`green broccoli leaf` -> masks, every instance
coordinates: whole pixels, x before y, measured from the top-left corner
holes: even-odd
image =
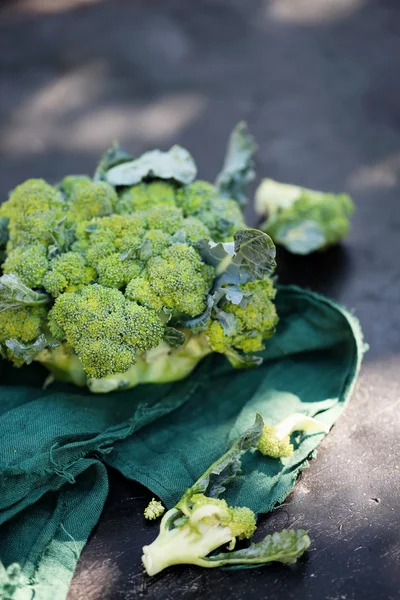
[[[263,430],[264,422],[260,414],[257,413],[254,424],[240,437],[236,440],[228,451],[208,468],[206,472],[196,481],[192,487],[188,489],[176,507],[179,509],[182,503],[186,503],[194,494],[204,494],[213,498],[217,497],[224,492],[226,484],[235,478],[241,467],[241,456],[252,448],[256,448],[260,437]]]
[[[187,150],[179,146],[175,145],[169,151],[165,152],[157,150],[147,152],[137,159],[113,167],[106,172],[105,177],[110,184],[117,186],[128,186],[136,184],[147,178],[156,179],[172,179],[183,184],[189,184],[195,179],[197,171],[193,158]]]
[[[26,364],[30,364],[33,360],[37,354],[47,347],[48,344],[45,336],[42,333],[34,342],[27,344],[22,343],[15,339],[11,339],[4,341],[5,345],[12,353],[17,359],[22,359]]]
[[[223,168],[216,180],[216,184],[220,191],[221,195],[234,199],[242,206],[246,204],[245,188],[255,177],[253,156],[257,149],[254,139],[248,132],[246,123],[241,122],[234,129],[230,137],[224,162]]]
[[[186,338],[184,333],[180,331],[173,327],[166,326],[164,332],[164,341],[167,342],[170,347],[175,348],[180,346],[184,344]]]
[[[225,350],[225,355],[229,360],[231,364],[234,368],[241,368],[243,369],[256,368],[262,364],[263,360],[261,357],[256,356],[248,354],[242,354],[238,352],[238,351],[231,347],[231,348]]]
[[[47,304],[49,301],[49,296],[45,293],[32,290],[21,281],[18,276],[13,273],[0,276],[0,312],[10,309],[16,309],[22,306],[34,306]]]
[[[133,156],[129,153],[121,148],[118,143],[114,143],[103,155],[100,160],[97,167],[93,178],[95,181],[104,179],[106,172],[112,168],[129,161],[133,161]]]
[[[248,229],[235,231],[234,242],[220,243],[216,244],[208,240],[203,240],[196,245],[204,261],[214,266],[218,275],[216,287],[226,284],[238,284],[263,278],[272,274],[276,266],[275,257],[275,247],[271,239],[267,234],[255,229]]]
[[[299,530],[285,530],[268,535],[260,542],[256,543],[252,543],[249,547],[234,551],[219,553],[213,555],[209,555],[206,560],[215,564],[215,566],[232,565],[255,565],[266,564],[272,562],[279,562],[285,564],[293,564],[308,550],[311,544],[307,531],[301,529]]]

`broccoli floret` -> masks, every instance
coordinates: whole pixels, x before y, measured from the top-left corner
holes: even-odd
[[[22,245],[27,245],[39,243],[49,245],[52,241],[51,232],[64,215],[63,211],[64,207],[61,193],[41,179],[30,179],[14,189],[9,198],[0,208],[0,215],[9,219],[9,249]]]
[[[67,292],[57,298],[49,314],[49,329],[55,337],[67,342],[73,348],[80,359],[87,374],[93,378],[99,378],[115,373],[124,373],[136,362],[136,352],[156,347],[161,341],[164,333],[164,327],[155,312],[129,301],[117,290],[94,284],[73,292]]]
[[[72,191],[75,186],[79,186],[83,182],[89,182],[92,180],[86,175],[69,175],[64,177],[58,186],[59,188],[68,199]]]
[[[9,252],[3,266],[3,272],[7,274],[16,273],[27,286],[34,288],[38,288],[42,287],[44,278],[49,268],[48,254],[48,250],[46,246],[42,244],[33,244],[31,245],[17,247]]]
[[[104,286],[119,289],[127,285],[131,279],[140,275],[143,267],[140,263],[128,258],[123,260],[120,253],[114,253],[98,261],[96,267],[99,283]]]
[[[126,298],[148,308],[158,311],[162,310],[163,306],[163,302],[159,296],[155,292],[150,285],[149,280],[142,278],[133,278],[126,287],[125,294]]]
[[[73,291],[78,288],[88,284],[96,279],[96,271],[92,268],[87,266],[84,259],[80,254],[73,252],[67,252],[53,259],[50,264],[50,269],[43,278],[43,286],[52,296],[57,297],[63,292],[68,291]]]
[[[310,541],[306,532],[302,530],[277,532],[258,543],[254,543],[241,550],[233,551],[237,539],[241,540],[250,539],[256,530],[256,518],[254,512],[246,507],[230,507],[225,500],[217,497],[225,490],[226,483],[232,480],[241,469],[241,455],[256,447],[262,433],[264,422],[258,414],[254,425],[241,436],[223,456],[212,465],[184,494],[175,507],[166,512],[160,524],[159,534],[152,544],[144,547],[142,560],[148,575],[153,576],[169,566],[180,564],[192,564],[208,568],[217,567],[227,564],[266,564],[274,560],[284,563],[293,563],[310,547]],[[226,552],[215,553],[218,549],[226,547]]]
[[[207,333],[211,348],[216,352],[225,354],[229,357],[231,348],[235,348],[246,353],[255,352],[264,349],[264,341],[274,334],[278,318],[273,300],[276,292],[270,279],[264,279],[246,283],[239,286],[244,295],[242,300],[238,305],[228,301],[222,301],[219,306],[214,319],[209,322]]]
[[[118,202],[116,212],[120,214],[130,214],[139,210],[147,210],[150,208],[161,205],[175,207],[176,205],[175,199],[176,193],[175,186],[167,182],[159,181],[155,181],[150,183],[140,183],[129,188],[122,193]]]
[[[349,233],[350,225],[350,219],[354,211],[354,205],[350,197],[346,194],[338,194],[324,193],[292,185],[283,184],[267,179],[261,183],[256,193],[256,211],[263,215],[268,213],[268,218],[262,227],[272,238],[277,244],[281,244],[291,252],[298,254],[307,254],[316,250],[322,250],[336,243]]]
[[[147,267],[148,280],[152,289],[162,300],[165,307],[175,313],[193,316],[201,314],[206,306],[206,299],[214,278],[214,270],[212,266],[203,263],[197,251],[192,247],[185,244],[176,244],[169,247],[159,256],[149,259]]]
[[[165,508],[160,501],[156,501],[154,497],[152,499],[144,511],[144,517],[149,520],[154,520],[158,518],[165,512]]]
[[[284,458],[293,455],[294,448],[290,441],[291,434],[297,431],[310,432],[328,433],[329,429],[322,423],[313,418],[300,414],[293,414],[273,427],[265,423],[258,444],[258,450],[263,454],[275,458]]]
[[[69,221],[75,223],[89,219],[93,217],[99,217],[111,215],[114,211],[118,198],[114,188],[104,181],[94,181],[83,179],[73,182],[69,187],[70,192],[68,196],[68,210],[67,217]]]
[[[29,307],[27,306],[18,308],[0,311],[0,344],[9,339],[16,339],[23,343],[27,343],[33,341],[40,335],[42,323],[45,322],[47,312],[45,308],[40,306],[36,307]]]
[[[177,204],[182,207],[185,216],[195,216],[206,226],[210,233],[212,239],[217,242],[230,240],[236,230],[246,227],[240,207],[236,201],[226,198],[220,196],[217,188],[206,182],[200,181],[196,181],[180,191],[177,196]]]

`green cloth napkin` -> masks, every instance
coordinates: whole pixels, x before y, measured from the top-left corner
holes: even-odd
[[[213,355],[204,360],[188,379],[173,384],[140,386],[129,391],[97,396],[68,385],[58,384],[47,390],[41,390],[44,373],[39,365],[16,370],[1,362],[0,413],[0,559],[5,566],[18,561],[28,584],[14,596],[19,599],[60,600],[65,598],[80,553],[100,516],[108,491],[107,464],[117,469],[125,476],[144,484],[170,508],[209,465],[227,450],[230,443],[252,423],[257,411],[271,424],[294,412],[303,412],[331,426],[341,413],[353,389],[364,349],[359,325],[353,315],[333,302],[310,292],[293,287],[281,287],[276,298],[280,322],[277,333],[267,344],[262,367],[249,371],[234,370],[222,356]],[[301,469],[322,438],[322,433],[294,438],[295,451],[292,457],[281,461],[267,458],[257,453],[245,456],[242,473],[229,488],[227,500],[238,505],[247,505],[258,513],[268,511],[289,494]]]

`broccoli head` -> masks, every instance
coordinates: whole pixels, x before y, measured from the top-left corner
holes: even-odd
[[[236,367],[255,366],[261,360],[250,354],[263,349],[265,340],[273,334],[277,318],[273,301],[275,292],[270,277],[275,266],[273,245],[267,234],[246,227],[235,189],[243,195],[242,185],[248,176],[247,158],[235,172],[231,142],[228,179],[222,188],[203,181],[194,181],[195,165],[189,153],[177,146],[165,153],[155,150],[136,160],[116,146],[104,155],[93,179],[85,175],[67,175],[55,188],[41,179],[31,179],[17,187],[0,209],[0,248],[4,276],[0,278],[0,309],[6,310],[1,318],[4,334],[0,339],[3,356],[13,354],[13,362],[35,359],[47,367],[55,378],[73,382],[99,392],[128,388],[139,383],[175,381],[188,375],[203,357],[214,351],[225,355]],[[233,147],[244,133],[242,127],[234,140]]]
[[[350,229],[350,219],[354,211],[354,205],[350,197],[346,194],[334,194],[320,192],[292,185],[278,183],[272,180],[266,179],[261,184],[256,193],[256,211],[262,215],[268,213],[268,218],[262,227],[272,238],[276,243],[282,245],[288,250],[296,254],[307,254],[317,250],[321,250],[335,244],[347,235]]]

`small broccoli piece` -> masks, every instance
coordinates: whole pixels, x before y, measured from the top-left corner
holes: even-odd
[[[43,286],[52,296],[57,297],[63,292],[68,291],[73,291],[78,288],[88,284],[96,278],[96,271],[92,268],[87,266],[84,259],[80,254],[73,252],[67,252],[53,259],[50,264],[50,269],[43,279]]]
[[[144,517],[149,520],[154,520],[158,518],[165,512],[165,508],[160,501],[156,501],[153,497],[146,508],[145,507],[144,513]]]
[[[161,299],[165,307],[175,313],[180,313],[190,316],[194,316],[202,313],[206,306],[206,299],[214,278],[215,271],[212,266],[203,263],[197,251],[191,246],[178,243],[169,247],[159,256],[149,259],[147,267],[148,280],[152,289]]]
[[[268,213],[268,218],[262,227],[272,238],[276,243],[282,245],[291,252],[298,254],[307,254],[316,250],[322,250],[336,243],[348,234],[350,227],[350,218],[354,211],[354,205],[350,197],[344,193],[338,195],[311,190],[292,185],[282,184],[266,178],[260,185],[256,193],[256,211],[263,215]]]
[[[104,181],[94,181],[83,179],[76,181],[69,186],[70,192],[68,196],[68,211],[67,216],[68,220],[74,223],[95,217],[99,217],[111,215],[117,202],[118,198],[114,188]]]
[[[120,197],[117,205],[116,212],[120,214],[130,214],[136,211],[145,210],[159,205],[169,206],[174,208],[176,205],[175,201],[176,189],[174,185],[167,182],[159,181],[154,181],[149,183],[139,183],[123,191]]]
[[[3,266],[3,272],[7,274],[16,273],[25,284],[30,287],[37,288],[42,287],[44,278],[49,268],[49,262],[47,257],[48,253],[47,247],[42,244],[34,244],[17,247],[9,252]]]
[[[6,202],[0,208],[0,216],[9,218],[9,250],[18,246],[35,244],[39,243],[48,245],[53,242],[51,232],[64,215],[63,211],[64,205],[60,192],[41,179],[30,179],[15,188]]]
[[[136,362],[136,352],[156,347],[161,341],[164,333],[164,327],[155,312],[129,301],[117,290],[105,287],[98,284],[94,284],[72,292],[67,292],[57,298],[49,314],[49,327],[52,334],[61,341],[66,341],[75,351],[89,377],[100,378],[115,373],[124,373]]]
[[[257,446],[258,450],[263,454],[275,458],[283,458],[291,456],[294,450],[293,446],[290,441],[290,437],[293,432],[300,431],[305,432],[328,433],[329,429],[324,424],[313,418],[300,414],[293,414],[274,426],[264,424],[263,430]]]
[[[268,536],[262,541],[237,551],[233,551],[237,539],[242,540],[251,538],[256,530],[256,516],[248,507],[230,507],[225,500],[217,497],[225,490],[225,485],[233,479],[240,470],[242,455],[257,446],[265,424],[258,414],[254,425],[243,434],[222,457],[215,462],[184,494],[175,507],[166,512],[160,524],[159,534],[152,544],[144,547],[142,560],[148,575],[153,576],[170,566],[180,564],[192,564],[208,568],[217,567],[227,564],[266,564],[272,561],[278,561],[284,563],[293,563],[310,547],[310,541],[306,531],[284,531]],[[215,554],[218,549],[226,547],[226,552]]]
[[[228,198],[221,197],[218,190],[212,185],[206,182],[201,181],[197,181],[179,191],[177,198],[177,204],[182,207],[184,216],[192,216],[196,217],[206,226],[210,233],[211,239],[217,242],[231,240],[235,231],[245,227],[244,219],[240,207],[237,202]]]

